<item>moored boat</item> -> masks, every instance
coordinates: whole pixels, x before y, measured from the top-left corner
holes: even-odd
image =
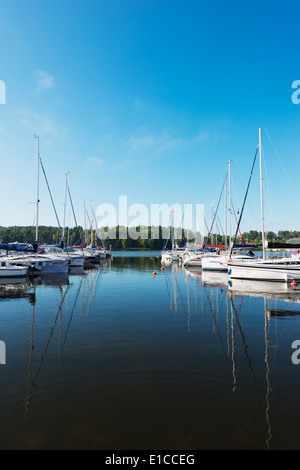
[[[15,278],[26,277],[28,272],[28,267],[24,266],[15,266],[10,263],[7,261],[2,259],[0,263],[0,278]]]

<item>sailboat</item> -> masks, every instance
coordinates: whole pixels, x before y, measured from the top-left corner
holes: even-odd
[[[37,139],[37,191],[36,214],[36,241],[32,245],[34,249],[34,253],[28,254],[23,254],[23,256],[14,256],[9,258],[10,263],[15,266],[22,266],[27,268],[32,274],[39,273],[67,273],[69,269],[69,263],[68,259],[62,259],[54,255],[48,255],[37,252],[39,244],[38,242],[39,238],[39,206],[40,202],[39,195],[39,174],[40,164],[39,143],[39,139],[38,135],[33,137]]]
[[[68,259],[69,263],[69,269],[76,268],[83,268],[84,264],[84,257],[83,250],[77,252],[69,246],[69,236],[68,239],[67,246],[65,246],[65,239],[66,219],[66,215],[67,193],[68,193],[71,206],[75,222],[76,228],[78,228],[72,200],[70,191],[68,183],[68,172],[65,175],[65,185],[64,208],[63,228],[62,237],[62,245],[63,247],[59,255],[61,258]]]
[[[172,246],[171,250],[168,250],[167,247],[169,239],[167,238],[165,239],[163,247],[161,254],[161,262],[162,264],[167,263],[171,263],[173,260],[173,256],[174,240],[174,236],[172,231]],[[170,215],[170,219],[173,213],[174,215],[174,210],[172,210]],[[171,223],[170,225],[170,229],[172,230]]]
[[[217,247],[217,252],[210,254],[205,254],[202,258],[202,270],[210,272],[227,273],[228,269],[227,262],[232,259],[239,260],[249,260],[256,258],[253,254],[244,250],[240,247],[236,247],[230,250],[228,249],[232,246],[231,219],[233,206],[231,200],[231,160],[228,163],[228,172],[225,178],[224,186],[225,188],[225,246]],[[230,208],[229,213],[229,246],[228,248],[227,231],[227,207],[228,203],[227,200],[227,196],[228,196]],[[227,194],[227,184],[228,186],[228,195]],[[215,219],[217,214],[215,213]]]
[[[259,144],[260,166],[260,183],[261,205],[262,238],[263,256],[262,260],[258,258],[250,260],[238,260],[234,259],[230,260],[225,264],[228,268],[228,272],[230,279],[241,279],[280,282],[288,282],[300,280],[300,259],[286,257],[279,259],[266,259],[266,249],[264,223],[264,210],[263,187],[262,154],[262,129],[259,127]]]
[[[202,267],[202,259],[205,252],[201,249],[202,250],[187,251],[183,256],[183,266],[186,267],[198,267],[198,268]]]

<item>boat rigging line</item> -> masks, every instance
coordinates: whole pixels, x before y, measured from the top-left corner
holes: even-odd
[[[42,160],[40,156],[40,160],[41,168],[42,168],[45,179],[50,196],[53,207],[55,214],[59,229],[61,230],[61,228],[58,216],[54,202],[51,191],[48,180],[46,174],[44,166],[42,162]]]
[[[219,199],[214,215],[209,233],[208,234],[206,242],[204,240],[203,246],[203,250],[204,250],[208,242],[208,240],[211,236],[212,232],[214,226],[218,211],[221,200],[224,190],[226,182],[227,177],[227,173],[225,177],[221,193]]]
[[[247,188],[245,196],[238,223],[237,226],[236,232],[233,238],[232,244],[230,248],[230,256],[232,253],[235,241],[237,237],[237,235],[240,229],[240,226],[247,198],[251,182],[255,165],[258,153],[259,147],[259,145],[257,145],[257,146],[253,163]]]

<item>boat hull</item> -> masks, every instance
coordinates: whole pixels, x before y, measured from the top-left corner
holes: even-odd
[[[47,260],[48,261],[30,261],[29,260],[28,265],[30,269],[33,273],[51,274],[60,273],[68,273],[69,269],[69,261],[67,260],[55,260],[51,261]]]
[[[194,258],[190,259],[189,259],[184,262],[184,267],[202,267],[202,259],[200,258]]]
[[[202,262],[202,267],[203,271],[210,271],[225,272],[229,271],[226,265],[224,267],[224,263],[227,261],[225,257],[219,256],[221,257],[203,257]]]
[[[0,267],[0,277],[1,279],[14,278],[22,278],[27,276],[28,270],[27,268],[9,267]]]
[[[82,268],[84,265],[84,257],[70,257],[69,263],[69,267],[70,269],[75,268]]]
[[[286,266],[282,266],[262,265],[257,264],[254,266],[236,266],[232,265],[228,266],[228,274],[230,279],[234,279],[255,280],[259,281],[282,282],[290,282],[294,280],[300,280],[300,266],[297,268],[287,268]]]

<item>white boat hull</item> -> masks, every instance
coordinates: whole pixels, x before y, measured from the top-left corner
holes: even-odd
[[[188,259],[183,263],[184,267],[202,267],[202,260],[199,256],[199,258],[194,258]]]
[[[259,281],[282,282],[291,282],[294,280],[300,280],[300,265],[293,268],[292,266],[288,267],[284,265],[263,264],[257,263],[254,260],[255,266],[229,265],[228,268],[228,274],[230,279],[258,280]]]
[[[0,278],[2,279],[11,278],[15,278],[26,277],[27,275],[28,269],[26,268],[17,267],[11,266],[13,267],[0,267]]]
[[[80,257],[70,257],[69,264],[70,269],[75,268],[82,268],[84,265],[84,256]]]
[[[169,252],[167,253],[162,253],[161,257],[161,261],[162,263],[166,262],[170,262],[172,261],[172,257],[170,253]]]
[[[227,258],[222,256],[218,256],[220,257],[203,257],[202,260],[202,267],[203,271],[210,271],[225,272],[229,271],[226,265],[223,264],[227,262]]]

